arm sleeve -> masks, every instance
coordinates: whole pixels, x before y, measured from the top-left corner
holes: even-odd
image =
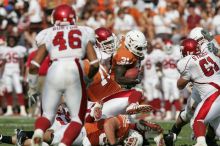
[[[189,70],[190,66],[190,58],[186,57],[188,58],[184,58],[178,61],[177,66],[177,68],[179,72],[183,79],[188,80],[190,80],[191,76],[190,75],[190,68]]]
[[[87,44],[90,40],[94,45],[95,43],[96,40],[95,39],[95,33],[93,29],[89,27],[86,27],[87,37]]]

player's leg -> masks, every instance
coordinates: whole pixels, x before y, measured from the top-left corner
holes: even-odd
[[[126,113],[126,109],[129,104],[128,99],[130,97],[126,96],[121,96],[123,95],[119,96],[121,95],[115,97],[117,98],[115,98],[112,96],[106,97],[106,99],[104,99],[103,103],[102,114],[106,116],[107,117],[117,116],[119,114],[124,114]]]
[[[175,114],[175,119],[177,119],[179,115],[181,110],[180,95],[179,91],[176,84],[177,82],[177,80],[175,79],[171,79],[170,84],[171,82],[172,89],[171,87],[172,91],[172,93],[171,91],[173,98],[172,104],[174,105],[176,113]]]
[[[51,123],[54,119],[55,113],[56,115],[57,107],[58,106],[61,96],[62,92],[61,87],[64,83],[63,82],[62,77],[60,77],[59,70],[60,70],[64,71],[58,67],[57,64],[58,63],[53,63],[51,67],[49,68],[45,83],[45,84],[42,95],[42,107],[43,113],[41,117],[37,118],[37,119],[35,122],[35,131],[33,136],[32,139],[33,144],[36,146],[40,145],[42,142],[43,137],[43,133],[51,126]]]
[[[65,91],[65,95],[64,95],[67,106],[68,106],[71,117],[71,121],[69,125],[65,131],[63,135],[63,137],[60,144],[58,145],[63,146],[68,146],[72,144],[80,133],[81,129],[84,124],[85,117],[87,109],[87,103],[86,86],[83,79],[83,71],[79,62],[76,60],[74,64],[70,64],[73,66],[73,70],[71,70],[71,74],[66,74],[67,80],[68,78],[68,83],[67,87]]]
[[[179,116],[178,117],[173,125],[171,129],[168,133],[164,135],[164,139],[166,144],[166,146],[172,146],[174,145],[174,141],[176,141],[177,137],[181,131],[184,126],[190,122],[190,120],[193,116],[195,109],[196,108],[198,104],[197,99],[196,101],[194,100],[198,95],[198,99],[200,96],[198,94],[197,89],[196,91],[194,87],[190,96],[187,100],[187,103],[184,110],[180,112]]]
[[[197,139],[197,141],[196,146],[198,145],[202,145],[207,146],[205,138],[206,128],[207,123],[208,123],[215,119],[219,116],[220,108],[219,104],[220,102],[220,91],[218,91],[209,96],[201,102],[199,104],[196,109],[193,119],[194,119],[193,122],[195,122],[191,125],[193,125],[193,129],[195,136]]]
[[[18,100],[18,102],[20,106],[20,115],[23,116],[27,116],[26,109],[25,110],[25,105],[24,96],[21,83],[20,81],[20,77],[19,73],[14,73],[12,76],[13,86],[15,90]]]
[[[49,133],[49,130],[47,130],[46,134],[45,132],[44,140],[49,142],[50,140],[50,143],[48,144],[52,145],[56,145],[60,143],[62,139],[63,135],[65,131],[68,126],[69,125],[62,125],[59,129],[54,131],[53,133]],[[83,141],[83,140],[86,136],[86,132],[85,128],[82,128],[81,132],[80,133],[74,142],[73,145],[82,145]],[[51,138],[51,134],[53,135]]]
[[[170,95],[170,83],[168,78],[164,77],[163,76],[162,86],[164,94],[164,99],[165,103],[164,107],[166,112],[165,115],[164,120],[171,120],[172,118],[171,108]]]
[[[131,115],[132,114],[136,114],[142,112],[148,112],[152,111],[152,106],[148,105],[147,106],[144,102],[143,104],[142,102],[144,98],[143,95],[143,91],[139,91],[138,89],[131,89],[130,92],[130,94],[128,98],[128,107],[126,109],[126,113]]]
[[[4,78],[6,88],[6,92],[5,95],[7,103],[7,110],[5,114],[3,115],[8,116],[13,115],[13,109],[12,111],[13,102],[13,98],[12,93],[13,89],[12,84],[12,77],[9,75],[5,75],[3,76]]]
[[[12,136],[4,135],[0,134],[0,144],[4,143],[5,144],[10,144],[15,145],[17,140],[16,137],[17,136]]]
[[[155,104],[153,100],[153,87],[150,81],[146,81],[143,83],[144,91],[144,95],[147,101],[147,103],[153,107],[155,106]]]

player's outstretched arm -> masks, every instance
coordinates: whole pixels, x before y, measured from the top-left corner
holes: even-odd
[[[86,47],[87,53],[86,52],[87,59],[88,59],[90,63],[90,67],[88,75],[89,78],[92,78],[97,72],[99,68],[99,62],[94,49],[93,46],[93,44],[89,41],[87,45],[87,49]]]

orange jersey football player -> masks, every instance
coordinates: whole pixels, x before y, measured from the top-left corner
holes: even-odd
[[[94,48],[95,48],[97,56],[99,59],[100,65],[98,73],[94,76],[93,81],[88,84],[87,89],[87,94],[92,102],[96,102],[103,101],[103,114],[107,116],[108,117],[126,113],[129,114],[133,114],[140,111],[144,112],[148,112],[152,110],[152,107],[147,105],[137,105],[141,100],[142,94],[133,89],[132,90],[128,90],[122,89],[120,85],[110,76],[109,70],[111,70],[112,65],[111,60],[112,62],[112,57],[116,49],[117,45],[117,39],[115,39],[115,35],[112,32],[105,28],[102,27],[95,30],[96,38],[96,44]],[[85,61],[85,66],[84,64],[85,72],[86,74],[89,69],[89,65],[88,61]]]
[[[111,69],[111,62],[112,56],[116,49],[117,45],[117,39],[115,35],[109,30],[103,27],[102,27],[95,30],[96,43],[94,46],[96,53],[100,63],[99,66],[100,66],[99,70],[93,78],[92,82],[87,86],[87,93],[91,101],[96,102],[102,100],[104,97],[112,95],[117,92],[121,91],[121,89],[120,85],[111,78],[109,74],[109,70]],[[84,68],[86,75],[88,72],[90,67],[89,63],[86,59],[84,62]]]
[[[135,86],[135,85],[140,83],[141,79],[140,77],[141,73],[141,71],[137,77],[135,78],[131,78],[125,77],[126,72],[131,68],[135,68],[133,67],[139,68],[141,60],[143,60],[144,56],[142,50],[146,48],[147,46],[147,42],[145,37],[143,33],[137,30],[132,30],[127,33],[124,39],[122,39],[120,46],[113,58],[113,71],[114,77],[117,83],[124,86]]]
[[[91,123],[85,123],[85,124],[77,138],[72,145],[98,146],[101,145],[114,145],[137,146],[142,146],[143,144],[144,135],[149,133],[149,131],[153,131],[155,134],[159,134],[160,138],[156,142],[158,146],[164,146],[157,143],[163,144],[163,140],[162,136],[163,130],[158,124],[147,121],[141,120],[137,122],[133,122],[131,118],[127,115],[117,115],[119,116],[112,117],[104,120],[104,119],[97,122]],[[57,129],[51,129],[47,130],[43,136],[43,145],[47,146],[48,145],[57,145],[60,141],[64,131],[70,124],[61,124]],[[26,146],[31,146],[31,138],[33,134],[33,131],[25,131],[18,129],[15,131],[17,132],[16,136],[2,136],[11,139],[11,141],[7,141],[5,140],[1,141],[2,143],[13,144],[18,144]]]

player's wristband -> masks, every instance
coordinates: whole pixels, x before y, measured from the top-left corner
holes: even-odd
[[[99,62],[99,60],[97,59],[92,61],[88,64],[92,65]]]
[[[40,68],[40,64],[33,60],[31,62],[32,66],[33,65],[39,68]]]
[[[30,87],[33,88],[37,86],[38,76],[38,74],[28,74],[28,82]]]

